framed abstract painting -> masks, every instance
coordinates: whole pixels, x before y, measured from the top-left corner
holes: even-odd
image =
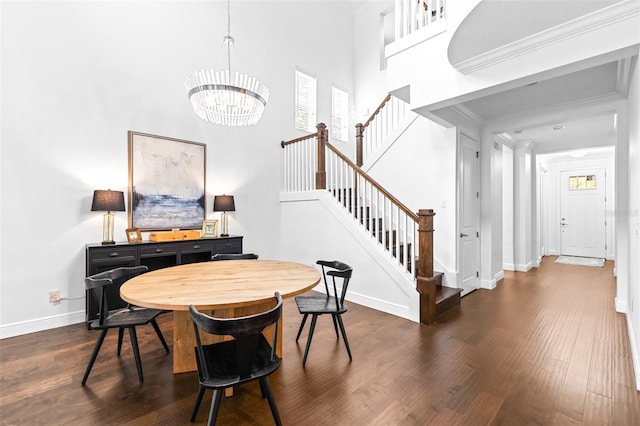
[[[206,144],[155,135],[128,131],[129,184],[129,203],[128,222],[129,228],[137,228],[143,231],[181,229],[200,229],[205,218]]]

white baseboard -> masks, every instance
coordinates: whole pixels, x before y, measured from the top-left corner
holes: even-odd
[[[515,267],[515,271],[524,272],[526,272],[533,268],[532,262],[530,262],[526,264],[516,264]]]
[[[503,263],[503,270],[513,271],[517,270],[515,268],[515,265],[510,263]]]
[[[0,326],[0,339],[8,338],[31,333],[60,327],[85,322],[85,311],[78,311],[73,312],[51,316],[25,321],[8,324]]]
[[[480,282],[480,288],[485,289],[491,290],[496,288],[497,286],[497,282],[495,279],[491,280],[487,280],[481,279]]]
[[[415,322],[419,322],[419,319],[413,318],[411,307],[391,303],[368,296],[348,291],[346,297],[347,300],[367,307],[409,320]]]
[[[630,314],[626,314],[627,326],[630,343],[636,382],[636,390],[640,391],[640,356],[638,352],[638,347],[635,339],[635,335],[631,318]]]
[[[621,313],[627,314],[628,312],[628,305],[626,300],[622,300],[617,297],[615,299],[615,306],[616,312]]]
[[[494,279],[496,282],[496,283],[503,279],[504,279],[504,271],[499,271],[499,272],[495,274]]]

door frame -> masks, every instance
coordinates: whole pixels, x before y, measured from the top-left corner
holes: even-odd
[[[563,174],[566,173],[570,174],[573,173],[580,174],[589,173],[597,170],[602,172],[604,183],[602,188],[604,201],[603,211],[604,215],[603,232],[604,254],[602,258],[608,258],[609,252],[608,236],[609,230],[609,221],[607,218],[607,209],[608,189],[607,191],[608,180],[607,167],[603,165],[585,166],[581,165],[576,167],[562,167],[558,169],[558,192],[558,219],[556,222],[556,230],[558,237],[558,254],[562,255],[564,252],[561,220],[563,213],[564,204]]]
[[[457,201],[456,218],[456,265],[457,273],[456,288],[462,288],[463,272],[463,253],[461,241],[459,237],[462,228],[463,196],[463,180],[462,173],[463,169],[462,140],[463,135],[472,140],[476,143],[476,151],[478,154],[475,171],[475,189],[479,194],[480,188],[480,161],[479,157],[480,147],[480,137],[469,131],[458,126],[456,134],[456,197]],[[469,293],[480,288],[480,279],[479,275],[480,269],[480,253],[481,249],[479,236],[477,236],[476,251],[476,258],[477,274],[474,288]],[[477,198],[475,221],[476,229],[479,234],[480,228],[480,197]]]

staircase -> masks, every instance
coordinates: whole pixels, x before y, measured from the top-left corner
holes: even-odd
[[[363,143],[374,138],[367,138],[367,127],[372,126],[376,129],[375,134],[388,134],[393,131],[393,125],[403,120],[398,111],[404,114],[404,107],[398,108],[398,100],[388,96],[365,124],[356,124],[357,164],[353,162],[328,142],[328,131],[323,123],[317,124],[317,132],[293,140],[280,142],[284,152],[284,179],[283,192],[297,192],[326,190],[330,195],[353,220],[354,224],[371,236],[372,243],[380,245],[387,254],[388,260],[405,270],[406,279],[414,282],[420,297],[420,323],[433,324],[438,316],[460,305],[460,290],[442,286],[443,273],[433,271],[433,210],[421,209],[416,215],[361,169],[363,154],[372,152],[376,146],[363,147]],[[385,116],[385,108],[388,104],[391,117]],[[375,143],[380,144],[378,137]]]

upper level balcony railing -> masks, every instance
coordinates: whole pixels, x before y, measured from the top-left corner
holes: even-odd
[[[446,0],[395,0],[395,39],[396,41],[410,34],[439,21],[446,19]]]

